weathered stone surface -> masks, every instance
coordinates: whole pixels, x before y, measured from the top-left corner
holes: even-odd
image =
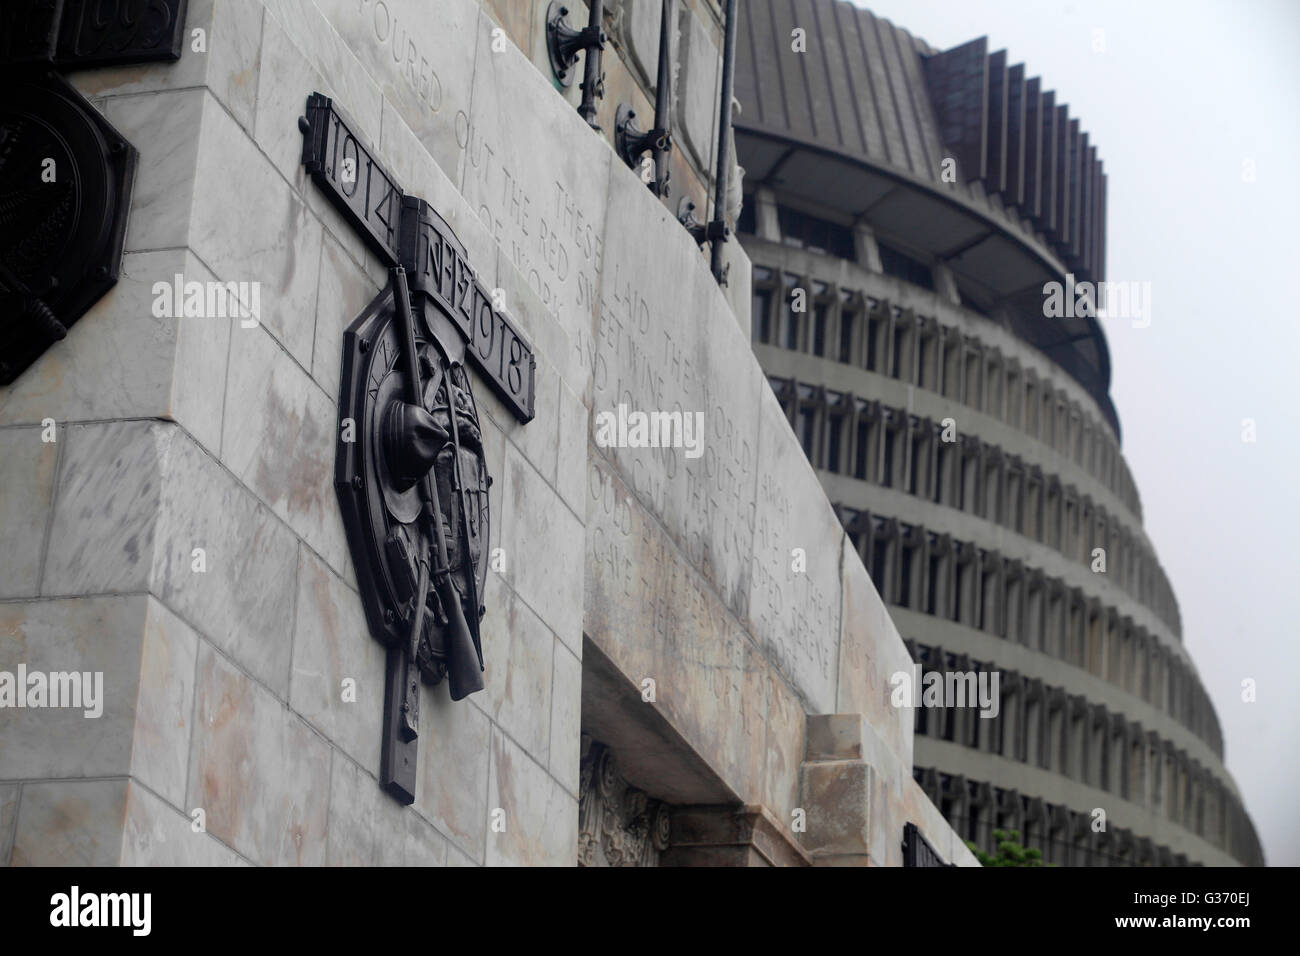
[[[567,384],[561,381],[558,408],[558,424],[559,430],[556,480],[555,486],[566,504],[579,516],[585,512],[587,429],[589,413],[580,396],[573,393]]]
[[[535,419],[526,427],[510,428],[510,441],[540,474],[548,485],[555,487],[559,452],[558,434],[560,421],[558,408],[560,381],[548,362],[543,358],[538,360],[535,375]],[[501,405],[499,415],[494,408],[494,416],[498,421],[511,422],[514,417]],[[489,394],[491,400],[495,405],[496,399]],[[480,390],[488,394],[486,387]]]
[[[326,864],[332,866],[363,866],[378,865],[383,854],[378,839],[376,819],[380,812],[382,802],[396,803],[380,790],[376,779],[346,757],[334,754],[331,759],[330,788]]]
[[[679,134],[678,141],[688,148],[699,165],[711,169],[718,107],[718,86],[721,60],[718,50],[707,29],[694,12],[683,6],[679,15],[680,33],[677,62],[681,63],[676,98],[676,127]]]
[[[205,809],[207,830],[258,865],[304,864],[318,865],[324,862],[330,762],[328,745],[282,703],[205,644],[199,650],[195,745],[191,761],[188,805]]]
[[[124,777],[102,780],[29,782],[24,785],[10,862],[14,866],[109,866],[119,864],[123,839],[123,824],[128,780]]]
[[[837,680],[840,589],[840,545],[845,535],[825,495],[817,493],[816,478],[771,391],[765,388],[759,395],[762,431],[756,447],[764,467],[759,479],[753,573],[749,605],[749,622],[753,633],[785,673],[812,713],[833,711]]]
[[[133,189],[125,245],[127,251],[145,251],[183,247],[187,245],[199,155],[199,137],[207,94],[203,89],[190,89],[148,96],[109,98],[105,111],[106,119],[141,152]]]
[[[175,342],[170,370],[170,406],[168,416],[181,425],[211,454],[216,455],[220,449],[229,346],[232,329],[239,329],[241,320],[237,318],[183,317],[157,319],[155,334],[165,342]],[[186,251],[182,269],[167,270],[164,262],[154,262],[149,253],[128,256],[132,279],[143,282],[174,282],[174,273],[180,272],[187,281],[210,282],[216,279],[193,253]],[[120,343],[123,330],[117,329],[114,335]],[[150,314],[142,309],[138,315]]]
[[[670,835],[670,847],[663,855],[660,866],[808,866],[813,858],[797,843],[787,827],[763,805],[736,806],[684,806],[673,813]]]
[[[139,658],[139,673],[130,767],[133,778],[147,785],[161,797],[180,807],[185,802],[198,637],[188,625],[158,601],[150,596],[147,600],[142,646]]]
[[[486,0],[485,9],[502,25],[512,42],[522,50],[529,49],[534,17],[538,4],[529,0]]]
[[[119,282],[78,321],[66,339],[44,353],[16,382],[0,389],[0,422],[38,424],[47,417],[59,421],[137,417],[166,417],[171,413],[174,371],[177,363],[177,319],[153,317],[153,282],[164,280],[171,284],[173,275],[195,264],[192,258],[176,250],[125,255]],[[219,355],[207,356],[212,365],[224,371],[224,347]],[[212,428],[195,420],[195,432],[210,437]],[[188,348],[184,369],[193,369]],[[204,272],[193,277],[204,281],[208,276]],[[196,385],[211,380],[200,378]]]
[[[549,720],[541,717],[551,713],[551,672],[555,638],[539,618],[503,584],[500,575],[488,574],[485,604],[490,610],[480,623],[486,661],[485,688],[478,702],[491,719],[543,765],[548,761],[551,729]]]
[[[870,820],[871,858],[873,865],[901,867],[903,863],[902,844],[902,827],[906,821],[907,812],[899,805],[900,791],[887,777],[890,768],[884,767],[881,772],[872,776],[870,782],[872,815]]]
[[[914,711],[894,707],[891,702],[892,686],[889,679],[897,672],[911,673],[911,658],[857,554],[848,546],[842,549],[842,596],[839,688],[836,709],[843,713],[862,714],[874,730],[905,765],[911,766]]]
[[[195,190],[188,245],[222,282],[260,283],[260,321],[304,368],[311,368],[317,280],[320,266],[321,226],[306,204],[217,103],[207,98],[196,175],[202,187]],[[232,333],[236,339],[252,330],[241,321]]]
[[[177,429],[162,427],[158,440],[163,450],[163,490],[153,558],[152,590],[240,665],[282,697],[287,694],[293,617],[293,595],[287,570],[294,565],[297,544],[293,535],[277,516]]]
[[[214,278],[191,253],[173,250],[125,254],[118,283],[77,322],[74,334],[47,352],[13,384],[0,390],[0,422],[39,423],[49,417],[59,421],[139,417],[174,418],[213,452],[219,447],[230,320],[155,314],[155,282],[173,284],[175,274],[203,283]]]
[[[476,27],[478,48],[468,126],[458,126],[458,143],[464,152],[460,191],[548,309],[556,314],[568,335],[590,328],[595,315],[602,261],[602,225],[605,220],[605,195],[613,153],[560,97],[535,95],[546,89],[544,80],[517,48],[508,43],[500,53],[492,50],[493,19],[482,13]],[[567,148],[548,152],[547,163],[538,163],[534,145],[541,142],[564,142]],[[530,90],[527,110],[515,105]]]
[[[240,329],[233,335],[223,441],[223,463],[336,570],[343,570],[347,548],[333,483],[337,416],[334,400],[261,329]]]
[[[45,593],[60,594],[140,591],[148,588],[163,493],[163,427],[143,422],[120,422],[97,425],[74,425],[63,431],[64,453],[44,575]]]
[[[619,5],[622,9],[623,34],[628,40],[628,50],[642,80],[653,87],[657,76],[660,37],[661,5],[653,0],[620,0]],[[676,37],[669,40],[673,45],[669,53],[676,53]],[[673,55],[672,62],[677,62],[677,58]]]
[[[457,175],[455,166],[441,165],[427,143],[419,138],[392,104],[385,100],[383,111],[383,127],[379,147],[380,158],[408,195],[414,195],[426,200],[447,223],[465,247],[467,260],[479,280],[488,291],[496,288],[498,248],[489,231],[489,227],[460,193],[452,177]]]
[[[126,775],[131,758],[136,699],[147,597],[137,595],[0,603],[0,670],[15,674],[19,665],[25,663],[28,673],[73,672],[102,672],[102,714],[97,717],[85,717],[86,707],[0,708],[0,778],[11,779]]]
[[[447,836],[478,864],[483,861],[487,810],[486,799],[488,783],[491,722],[472,701],[451,702],[445,682],[433,688],[422,687],[420,705],[421,734],[419,744],[415,809],[441,832]]]
[[[581,719],[582,662],[558,639],[554,645],[554,653],[550,721],[551,728],[548,767],[550,774],[570,793],[576,795],[579,787]]]
[[[20,786],[17,784],[0,785],[0,865],[9,865],[14,836],[18,807]]]
[[[488,831],[486,835],[487,865],[573,866],[578,824],[577,800],[552,778],[516,744],[498,730],[494,730],[492,736],[492,755],[488,802],[489,806]],[[498,809],[503,829],[492,827],[493,816]]]
[[[560,502],[554,492],[513,446],[507,446],[503,479],[506,483],[503,500],[511,503],[530,502],[528,507],[508,506],[502,518],[501,544],[506,558],[505,580],[539,617],[576,653],[580,653],[582,626],[583,582],[578,570],[582,565],[584,535],[582,522]]]
[[[245,129],[251,131],[257,88],[258,63],[262,23],[261,11],[248,5],[209,0],[190,0],[186,16],[186,28],[179,61],[140,64],[75,71],[68,78],[88,98],[128,95],[206,86]],[[202,29],[205,49],[196,51],[194,33]]]
[[[4,528],[6,546],[0,550],[0,597],[35,596],[38,592],[46,529],[54,486],[59,444],[42,440],[42,427],[0,429],[0,486],[5,490],[0,499],[0,527]]]
[[[472,859],[454,845],[448,845],[446,864],[445,865],[449,867],[475,867],[481,865]]]
[[[806,759],[812,761],[835,760],[861,760],[865,758],[862,736],[862,718],[860,714],[841,714],[814,715],[807,721],[807,740]]]
[[[45,573],[45,593],[64,594],[151,590],[259,678],[282,695],[287,689],[292,598],[278,577],[294,559],[295,541],[281,523],[176,427],[146,422],[120,422],[68,428]]]
[[[404,808],[380,789],[376,778],[363,770],[355,763],[336,753],[333,757],[330,790],[330,806],[327,863],[332,866],[440,866],[446,863],[447,842],[435,829],[410,808]]]
[[[210,834],[194,830],[194,819],[162,800],[147,789],[131,781],[127,789],[124,826],[120,862],[124,866],[247,866],[245,860]]]
[[[697,317],[725,307],[705,262],[690,242],[681,242],[681,226],[633,175],[619,167],[611,179],[609,223],[637,223],[637,229],[609,228],[599,330],[589,348],[592,389],[590,429],[597,439],[600,414],[617,414],[620,403],[637,412],[678,412],[703,421],[703,441],[694,448],[599,448],[592,451],[615,464],[642,504],[665,525],[689,562],[700,568],[734,614],[744,615],[749,597],[757,473],[758,398],[768,390],[755,362],[735,360],[748,352],[747,340],[729,324],[700,323]]]
[[[798,698],[781,675],[773,671],[768,674],[769,689],[767,711],[764,802],[787,829],[793,824],[793,810],[800,806],[800,766],[804,758],[805,714]]]
[[[310,38],[286,27],[281,19],[270,13],[293,7],[319,24],[313,38],[333,48],[327,33],[319,30],[320,14],[311,4],[296,0],[281,4],[273,3],[264,22],[254,134],[256,144],[327,229],[357,263],[364,263],[367,255],[364,241],[313,183],[301,163],[302,136],[296,121],[304,114],[307,98],[313,91],[336,97],[370,144],[379,141],[382,95],[354,60],[331,53],[337,60],[326,67],[328,60],[309,62],[299,44],[309,45]]]
[[[415,0],[316,0],[316,6],[382,93],[449,176],[459,183],[459,137],[470,107],[476,56],[480,54],[475,35],[480,27],[480,10],[472,0],[440,0],[436,5]],[[311,15],[296,13],[293,18],[296,23],[311,22]],[[292,9],[295,4],[275,3],[272,8]]]
[[[296,614],[293,631],[293,661],[288,696],[290,707],[376,778],[379,772],[384,692],[385,650],[369,633],[360,596],[350,588],[308,548],[300,545],[298,556]],[[351,681],[352,699],[344,699],[344,681]]]
[[[395,859],[394,865],[427,867],[432,866],[446,866],[451,848],[445,837],[416,813],[409,811],[403,814],[405,827],[387,834],[391,847],[387,858]],[[399,843],[395,848],[392,843]],[[400,857],[396,856],[400,849]]]
[[[582,398],[590,392],[589,356],[556,316],[554,296],[549,306],[533,288],[540,278],[522,272],[506,248],[498,247],[496,253],[496,281],[504,302],[504,310],[517,325],[524,337],[530,342],[537,356],[554,367],[555,372],[572,391]],[[590,342],[589,334],[584,340]]]
[[[190,629],[157,601],[143,595],[136,595],[0,604],[0,669],[13,673],[23,663],[29,673],[78,672],[83,686],[89,673],[93,698],[95,673],[102,673],[102,690],[97,700],[82,698],[85,707],[5,708],[0,714],[0,777],[17,778],[106,776],[130,773],[176,803],[183,801],[189,744],[196,637]]]
[[[765,682],[766,668],[752,651],[740,627],[705,581],[682,558],[674,545],[634,499],[624,483],[595,456],[590,464],[587,522],[586,611],[584,630],[635,687],[643,687],[646,679],[654,680],[655,702],[645,704],[659,710],[736,793],[756,795],[761,790],[767,696]]]
[[[337,403],[342,363],[342,343],[344,331],[381,289],[347,253],[333,235],[327,232],[323,238],[318,289],[316,299],[315,332],[310,368],[312,376],[326,393]]]
[[[816,857],[827,855],[860,855],[864,865],[871,846],[870,819],[871,767],[858,760],[835,760],[805,763],[803,769],[803,798],[807,812],[807,830],[803,837],[803,846]]]

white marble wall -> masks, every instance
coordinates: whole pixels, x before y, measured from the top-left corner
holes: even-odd
[[[103,669],[107,707],[97,722],[57,711],[0,711],[0,858],[16,863],[572,864],[576,853],[583,634],[600,646],[631,684],[657,679],[656,708],[733,792],[787,820],[800,801],[806,713],[863,713],[886,752],[896,803],[910,787],[911,729],[877,692],[879,677],[907,656],[748,349],[748,261],[733,242],[733,287],[719,291],[695,245],[534,64],[512,44],[493,46],[494,19],[473,0],[194,0],[187,26],[207,30],[207,52],[187,50],[179,63],[85,72],[73,80],[142,152],[121,282],[0,399],[0,514],[7,546],[0,555],[0,668]],[[332,482],[341,331],[386,279],[383,266],[301,171],[297,120],[312,90],[336,97],[406,189],[429,200],[457,232],[487,288],[497,288],[538,355],[536,419],[522,427],[485,387],[477,391],[493,485],[493,545],[505,550],[506,571],[488,575],[485,692],[452,705],[443,686],[424,693],[416,803],[401,809],[377,787],[383,654],[366,630]],[[591,440],[591,416],[618,403],[705,413],[706,454],[598,448]],[[262,321],[153,318],[150,285],[180,271],[188,278],[261,283]],[[807,570],[791,570],[792,548],[806,549]],[[57,442],[41,441],[45,418],[57,420]],[[342,699],[346,678],[356,681],[357,702]],[[392,57],[398,29],[407,55]]]

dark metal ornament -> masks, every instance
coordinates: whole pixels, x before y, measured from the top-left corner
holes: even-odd
[[[409,310],[416,361],[408,361],[397,283],[381,292],[346,330],[340,391],[340,432],[336,460],[335,481],[370,633],[388,648],[381,784],[404,804],[414,801],[419,682],[434,685],[449,677],[453,700],[482,688],[482,657],[477,625],[483,609],[490,522],[488,491],[491,482],[484,454],[479,416],[469,377],[456,352],[463,350],[453,326],[435,328],[422,310]],[[421,483],[427,479],[438,514],[431,515]],[[434,534],[440,534],[447,561],[443,566]],[[418,382],[413,390],[409,369],[414,366]],[[418,404],[408,400],[414,391],[421,397]]]
[[[58,42],[57,63],[64,68],[99,66],[152,61],[173,61],[179,59],[183,42],[188,0],[63,0],[64,8]]]
[[[118,279],[137,152],[66,80],[52,70],[0,72],[0,384],[9,384],[69,329]]]
[[[181,54],[188,0],[5,0],[0,9],[0,385],[9,384],[67,331],[118,279],[137,152],[56,70],[177,59]]]
[[[614,142],[616,151],[628,167],[635,171],[643,154],[653,150],[657,159],[658,152],[668,150],[671,145],[671,135],[667,130],[660,128],[642,130],[636,122],[636,112],[624,103],[617,107],[616,113]]]
[[[572,71],[580,52],[590,49],[603,49],[607,37],[598,25],[579,29],[570,25],[567,20],[569,9],[556,0],[552,0],[546,11],[546,34],[548,55],[555,78],[565,87],[571,86],[573,79]]]
[[[490,478],[484,453],[480,418],[466,364],[471,363],[507,408],[523,424],[534,418],[536,363],[531,346],[478,278],[461,240],[426,200],[407,194],[356,132],[357,126],[332,99],[313,92],[298,126],[303,136],[302,162],[314,181],[390,267],[390,285],[367,305],[344,333],[335,482],[369,631],[387,648],[380,785],[404,805],[415,800],[420,686],[446,680],[452,701],[484,688],[480,620],[485,610]]]
[[[0,61],[8,63],[52,63],[62,69],[70,69],[154,61],[175,61],[181,56],[188,0],[5,0],[0,8]]]

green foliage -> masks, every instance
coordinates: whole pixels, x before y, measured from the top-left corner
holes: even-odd
[[[997,848],[997,855],[990,855],[983,852],[972,841],[966,841],[966,845],[976,857],[983,867],[1044,867],[1041,851],[1037,849],[1024,847],[1020,842],[1021,836],[1018,830],[1003,831],[999,829],[992,832]]]

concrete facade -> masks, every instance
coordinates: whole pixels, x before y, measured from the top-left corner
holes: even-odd
[[[64,709],[0,709],[0,859],[12,864],[595,865],[899,865],[903,824],[915,823],[944,861],[975,862],[914,776],[912,722],[888,703],[887,676],[910,658],[749,345],[749,260],[730,242],[731,285],[721,290],[691,238],[608,146],[615,106],[629,100],[648,117],[657,3],[609,3],[606,89],[595,134],[574,111],[578,88],[557,89],[546,61],[543,0],[193,0],[186,31],[204,31],[175,64],[82,71],[71,80],[141,152],[121,279],[60,344],[0,394],[0,670],[103,672],[103,716]],[[505,563],[489,572],[483,624],[486,691],[452,704],[444,685],[422,689],[417,799],[403,808],[378,788],[384,651],[368,634],[333,483],[342,330],[387,280],[385,266],[303,172],[298,120],[312,91],[335,97],[406,191],[424,197],[455,230],[485,287],[496,289],[538,357],[535,419],[525,426],[475,383],[492,485],[492,541]],[[681,149],[673,151],[673,193],[705,203],[716,140],[719,11],[710,0],[681,3]],[[618,406],[704,413],[704,453],[599,446],[593,416]],[[156,315],[154,283],[186,280],[260,283],[261,321]]]
[[[1139,495],[1120,448],[1105,339],[1096,323],[1045,318],[1043,283],[1104,276],[1104,182],[1097,180],[1091,207],[1068,176],[1035,188],[1024,177],[1037,142],[1039,172],[1048,170],[1047,151],[1026,130],[1025,116],[1049,111],[1051,95],[979,40],[942,53],[883,19],[838,0],[755,0],[739,58],[737,139],[748,190],[740,238],[753,263],[752,345],[804,450],[914,658],[927,671],[996,671],[1001,675],[999,715],[984,721],[958,708],[916,713],[915,776],[962,837],[991,850],[993,828],[1015,827],[1052,862],[1070,865],[1262,864],[1263,851],[1225,765],[1218,719],[1182,641],[1178,603],[1143,527]],[[1101,171],[1085,136],[1058,159],[1064,169]],[[805,72],[786,34],[806,26],[808,59],[825,69]],[[1073,232],[1047,213],[1080,202]],[[999,76],[1033,103],[1009,107]],[[951,157],[959,176],[944,178]]]

